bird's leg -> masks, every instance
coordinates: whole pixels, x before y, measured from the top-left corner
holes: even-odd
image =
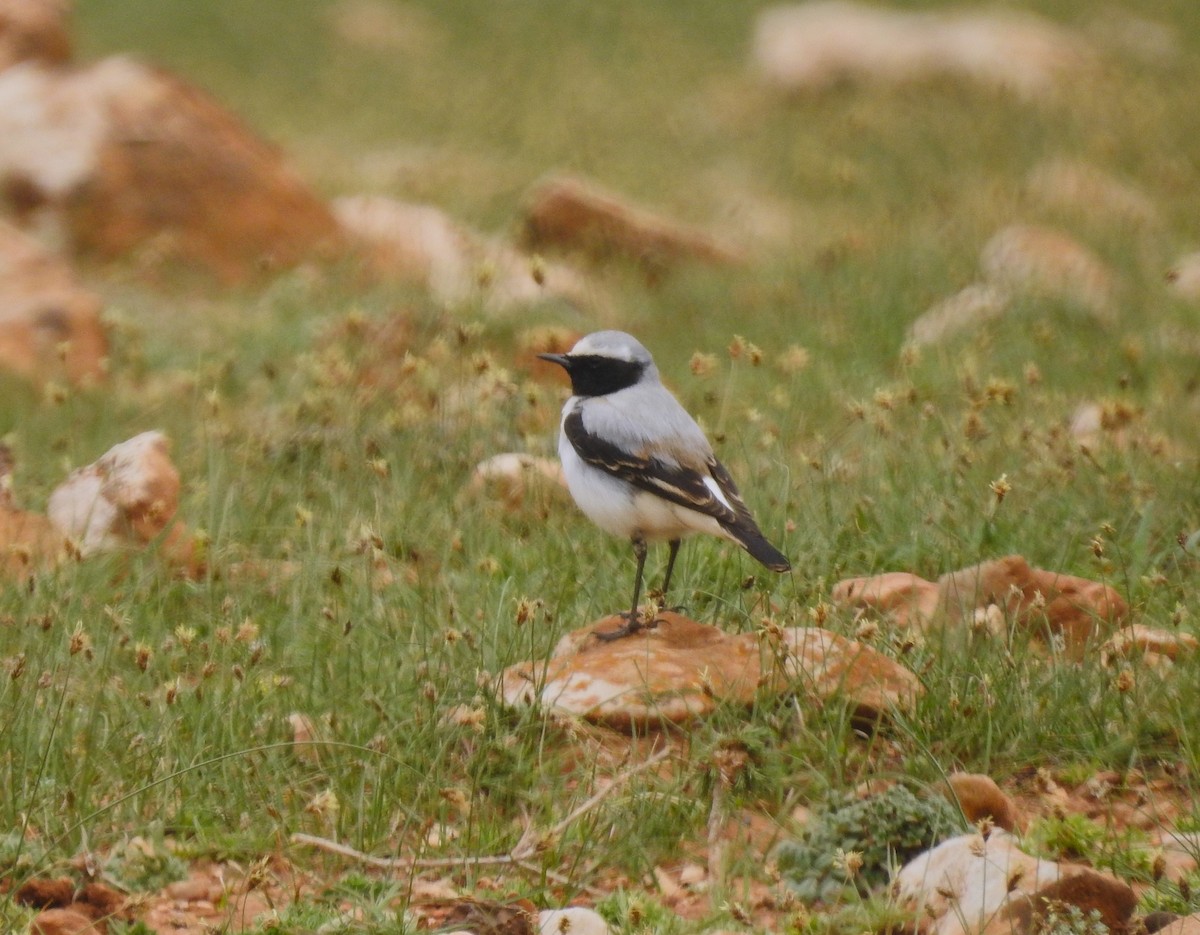
[[[637,566],[631,611],[619,615],[626,620],[625,625],[611,631],[594,631],[594,635],[602,641],[609,642],[635,633],[643,628],[638,609],[638,603],[641,591],[644,567],[647,555],[647,547],[644,539],[635,536],[632,541],[634,552],[637,559]]]
[[[677,555],[679,551],[681,543],[681,539],[674,539],[669,541],[669,552],[668,561],[663,581],[661,592],[661,597],[664,604],[668,592]],[[682,608],[671,608],[677,611]]]

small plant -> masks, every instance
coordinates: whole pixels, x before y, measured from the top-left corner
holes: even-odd
[[[1055,860],[1089,858],[1094,858],[1103,847],[1106,834],[1101,826],[1080,813],[1060,816],[1051,816],[1035,821],[1027,834],[1026,840],[1036,851]]]
[[[1077,906],[1059,901],[1052,901],[1047,904],[1044,913],[1035,919],[1031,932],[1035,935],[1109,935],[1109,928],[1102,922],[1100,912],[1094,909],[1086,914]]]
[[[863,896],[887,882],[893,870],[941,840],[967,829],[962,817],[950,803],[937,795],[921,799],[904,786],[894,786],[881,794],[833,806],[815,815],[798,841],[785,843],[777,850],[776,859],[784,880],[803,902],[833,902],[854,891]]]
[[[597,902],[595,909],[618,934],[652,932],[662,935],[672,935],[682,930],[682,921],[676,914],[653,899],[643,894],[617,890]]]

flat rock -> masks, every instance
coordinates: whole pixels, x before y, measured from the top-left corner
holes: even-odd
[[[98,297],[80,285],[68,264],[12,225],[0,220],[0,367],[38,384],[57,379],[77,385],[91,385],[104,379],[108,350],[107,336],[101,320],[102,304]]]
[[[1106,265],[1092,251],[1064,232],[1043,226],[1018,224],[1001,229],[986,243],[981,252],[980,265],[985,280],[995,286],[1019,294],[1054,298],[1072,302],[1101,319],[1111,319],[1114,313],[1115,277]]]
[[[523,241],[529,248],[540,249],[550,246],[582,252],[598,261],[615,256],[634,260],[655,271],[687,261],[724,265],[743,261],[741,251],[706,232],[663,216],[599,186],[591,181],[568,175],[554,175],[537,183],[525,197]]]
[[[73,250],[111,259],[145,247],[156,257],[194,263],[228,282],[241,281],[263,270],[338,252],[340,231],[331,211],[288,166],[278,149],[261,139],[207,94],[167,72],[124,57],[112,57],[82,68],[57,68],[27,61],[0,72],[0,179],[18,216],[47,215],[61,228]]]
[[[584,309],[593,304],[593,290],[581,275],[562,264],[537,260],[502,240],[474,231],[435,206],[403,202],[382,196],[349,196],[335,199],[331,206],[342,230],[355,250],[365,259],[368,272],[375,279],[412,282],[424,288],[443,306],[454,307],[477,301],[486,309],[496,313],[557,298]]]
[[[1167,658],[1173,662],[1184,656],[1194,653],[1200,646],[1200,640],[1191,634],[1179,631],[1159,629],[1140,624],[1133,624],[1121,629],[1106,641],[1101,648],[1102,658],[1109,660],[1143,654],[1151,654]]]
[[[609,617],[563,637],[549,660],[520,663],[503,671],[498,687],[505,704],[536,704],[621,729],[684,723],[709,714],[720,704],[750,704],[763,693],[797,692],[819,702],[841,696],[855,706],[860,717],[874,720],[894,709],[909,709],[921,690],[916,675],[870,647],[819,628],[783,628],[771,634],[731,634],[665,610],[654,628],[611,642],[601,642],[593,633],[621,626],[621,617]]]
[[[931,12],[911,12],[885,9],[847,0],[822,0],[768,8],[760,13],[755,24],[751,62],[767,84],[783,92],[819,92],[848,81],[894,84],[948,77],[1014,92],[1031,101],[1054,89],[1066,77],[1082,70],[1093,56],[1081,37],[1043,18],[1015,11],[962,9]]]
[[[978,611],[996,606],[1005,618],[1034,633],[1046,628],[1061,638],[1068,656],[1081,659],[1086,648],[1127,619],[1128,606],[1122,597],[1108,585],[1080,577],[1030,567],[1022,556],[1011,555],[944,575],[938,581],[939,598],[938,615],[952,619],[973,621]]]
[[[1012,555],[942,575],[936,583],[902,572],[842,580],[831,591],[832,600],[843,607],[876,609],[900,624],[923,628],[945,625],[965,625],[999,631],[1012,624],[1040,636],[1052,635],[1062,641],[1064,651],[1073,659],[1081,659],[1088,646],[1098,645],[1101,639],[1128,619],[1129,609],[1123,598],[1111,586],[1085,578],[1034,568],[1020,555]]]
[[[1012,296],[1007,288],[986,283],[973,283],[951,296],[939,302],[911,323],[908,332],[908,341],[917,346],[933,345],[956,333],[973,329],[1003,316],[1011,306]]]

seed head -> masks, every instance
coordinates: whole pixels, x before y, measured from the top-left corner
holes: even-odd
[[[697,350],[692,356],[690,362],[690,369],[693,375],[700,378],[704,378],[712,374],[717,365],[717,359],[715,355],[703,353]]]

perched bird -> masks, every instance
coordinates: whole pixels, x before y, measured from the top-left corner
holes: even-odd
[[[611,640],[642,629],[638,609],[648,542],[667,540],[670,550],[662,590],[666,594],[682,537],[699,531],[734,541],[766,567],[779,573],[791,570],[789,560],[765,539],[724,466],[717,460],[703,431],[663,384],[649,351],[631,335],[617,331],[603,331],[584,336],[567,354],[540,354],[540,358],[561,365],[570,376],[573,394],[563,408],[558,449],[567,485],[578,506],[601,530],[631,539],[637,563],[632,605],[623,628],[597,635]]]

